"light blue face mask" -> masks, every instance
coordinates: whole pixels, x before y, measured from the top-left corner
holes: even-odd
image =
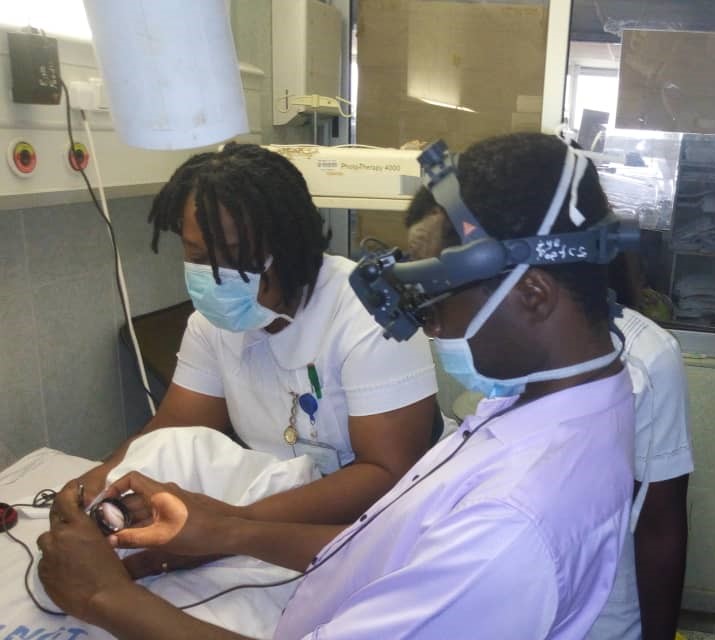
[[[454,378],[468,390],[481,392],[486,398],[507,397],[519,395],[523,393],[528,383],[548,380],[563,379],[605,367],[618,358],[622,349],[622,343],[616,335],[612,334],[614,349],[611,353],[574,365],[530,374],[510,379],[499,379],[486,376],[480,373],[476,368],[468,341],[464,338],[446,340],[434,339],[435,350],[446,373]]]
[[[257,300],[261,274],[245,272],[249,282],[244,281],[238,271],[219,267],[220,285],[215,282],[211,266],[184,262],[186,286],[195,308],[216,327],[234,332],[239,332],[266,327],[279,317],[292,322],[291,316],[279,314],[259,304]],[[272,262],[272,257],[268,257],[264,269],[268,269]]]
[[[600,369],[618,358],[622,350],[620,338],[614,337],[615,350],[608,354],[570,366],[530,374],[510,379],[498,379],[482,375],[476,368],[468,341],[476,334],[528,269],[529,265],[521,264],[516,266],[502,282],[471,321],[463,338],[434,340],[435,350],[445,372],[453,377],[467,389],[480,392],[489,398],[521,395],[529,382],[561,379]],[[577,207],[578,187],[587,165],[587,157],[568,145],[565,161],[561,176],[549,208],[536,235],[544,235],[549,233],[565,200],[569,196],[569,216],[576,227],[586,221]]]

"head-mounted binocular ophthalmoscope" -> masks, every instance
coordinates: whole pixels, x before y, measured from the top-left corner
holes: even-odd
[[[359,299],[384,330],[385,337],[400,341],[408,339],[424,324],[429,306],[446,297],[459,288],[495,277],[520,264],[543,266],[582,262],[606,264],[622,251],[638,251],[640,242],[640,231],[637,223],[609,216],[595,225],[581,231],[498,240],[487,234],[461,198],[455,160],[442,140],[425,149],[419,157],[425,187],[429,189],[438,205],[445,211],[460,237],[462,244],[444,249],[439,257],[413,261],[409,261],[398,248],[365,254],[350,275],[350,283]]]

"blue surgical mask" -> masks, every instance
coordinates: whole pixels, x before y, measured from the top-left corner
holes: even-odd
[[[462,386],[471,391],[478,391],[488,398],[499,397],[507,397],[521,394],[524,389],[524,385],[518,382],[511,384],[507,381],[500,381],[480,374],[476,369],[470,347],[466,339],[434,339],[434,345],[435,351],[445,372],[459,382]]]
[[[599,357],[570,366],[533,373],[518,377],[506,379],[498,379],[481,374],[475,365],[471,350],[467,338],[451,339],[434,339],[435,350],[445,372],[470,391],[478,391],[488,398],[517,396],[523,393],[528,383],[548,380],[561,379],[596,370],[608,365],[618,358],[623,346],[619,337],[612,333],[614,348],[612,352]]]
[[[239,332],[266,327],[279,317],[291,321],[290,317],[273,311],[261,305],[257,300],[261,274],[245,272],[249,282],[245,282],[238,271],[220,267],[219,272],[221,284],[216,284],[211,266],[184,262],[186,286],[195,308],[216,327],[234,332]],[[270,256],[265,265],[266,270],[272,261]]]
[[[506,276],[469,324],[464,337],[456,339],[435,339],[434,344],[436,352],[446,373],[454,378],[470,391],[479,391],[489,398],[521,395],[528,383],[533,382],[566,378],[602,368],[618,358],[623,348],[620,338],[616,335],[614,341],[615,348],[611,353],[575,365],[533,373],[512,379],[497,379],[483,375],[477,370],[468,341],[477,333],[529,268],[529,264],[519,264]],[[561,176],[550,205],[536,235],[545,235],[549,233],[564,202],[569,198],[569,214],[574,226],[580,226],[585,220],[577,207],[578,187],[587,167],[587,160],[584,154],[568,146]]]

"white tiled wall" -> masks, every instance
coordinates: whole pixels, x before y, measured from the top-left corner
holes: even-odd
[[[104,456],[145,420],[146,410],[128,359],[121,368],[118,329],[124,322],[114,283],[113,257],[107,231],[91,204],[83,203],[3,212],[0,216],[0,354],[0,469],[37,447],[48,446],[92,458]],[[185,300],[180,241],[169,233],[162,241],[159,256],[150,251],[151,226],[146,223],[151,197],[110,200],[116,235],[122,256],[134,314],[140,314]]]
[[[91,458],[103,457],[147,419],[146,405],[131,360],[118,342],[118,328],[124,323],[115,288],[111,249],[107,233],[91,203],[79,202],[68,192],[54,196],[50,207],[38,197],[30,197],[20,204],[10,193],[7,174],[0,181],[0,381],[0,469],[37,447],[49,446]],[[162,240],[158,257],[149,251],[151,229],[146,220],[152,196],[113,198],[110,205],[124,266],[134,316],[186,300],[179,240],[168,233]],[[301,129],[275,133],[271,123],[271,0],[234,0],[233,21],[252,131],[241,141],[305,141],[309,132]],[[158,178],[163,181],[188,152],[157,171]],[[102,159],[111,157],[118,144],[105,141],[98,151]],[[41,137],[64,135],[61,129],[38,131]],[[7,75],[7,57],[0,51],[1,72]],[[48,115],[61,120],[61,108]],[[0,137],[9,135],[0,122]]]

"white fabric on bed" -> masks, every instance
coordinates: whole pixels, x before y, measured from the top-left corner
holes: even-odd
[[[156,431],[134,441],[121,465],[110,474],[110,481],[131,470],[137,470],[160,481],[172,481],[189,490],[198,491],[233,504],[248,504],[262,497],[307,483],[321,477],[307,456],[280,461],[270,455],[244,449],[222,434],[203,427],[183,427]],[[113,637],[101,630],[71,617],[50,616],[38,610],[29,599],[22,583],[28,560],[25,550],[0,534],[0,555],[3,559],[3,578],[0,582],[0,637],[51,637],[55,640],[72,640],[76,638],[104,639]],[[220,560],[200,568],[145,579],[141,583],[179,607],[240,583],[267,583],[291,577],[293,572],[250,558],[239,556]],[[193,616],[256,638],[269,638],[285,605],[297,583],[292,583],[281,587],[248,589],[237,591],[190,610]],[[40,449],[30,454],[0,474],[0,502],[29,502],[36,492],[45,488],[59,489],[66,481],[93,467],[96,463],[48,449]],[[36,539],[47,528],[46,509],[40,517],[28,518],[23,512],[13,534],[25,541],[37,556]],[[31,576],[31,588],[40,601],[49,608],[56,609],[44,592],[34,570]]]

